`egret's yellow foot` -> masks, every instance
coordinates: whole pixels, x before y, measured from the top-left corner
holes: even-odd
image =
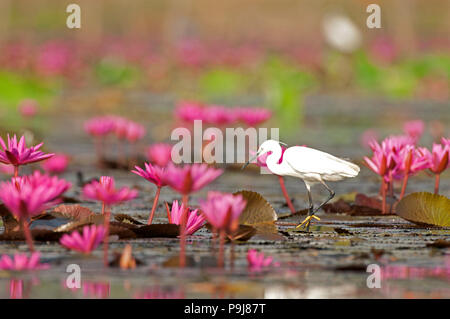
[[[308,224],[306,225],[309,225],[312,219],[313,218],[320,221],[320,218],[314,215],[310,215],[308,216],[307,216],[303,222],[297,226],[296,227],[296,228],[300,228],[301,227],[306,223]]]

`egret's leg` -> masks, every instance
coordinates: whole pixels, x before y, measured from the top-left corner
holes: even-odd
[[[309,229],[310,223],[312,218],[319,219],[319,218],[314,216],[314,209],[311,192],[310,186],[309,184],[305,182],[305,185],[307,189],[309,202],[309,210],[308,215],[303,222],[298,225],[297,228],[298,228],[306,224],[306,230],[309,231]]]
[[[317,212],[335,196],[335,192],[323,181],[321,181],[321,184],[327,189],[329,193],[329,197],[322,203],[319,206],[314,212],[313,214]]]
[[[306,231],[310,232],[309,231],[309,229],[311,220],[311,216],[314,215],[314,209],[311,192],[310,187],[310,185],[305,183],[307,188],[309,201],[309,210],[308,215],[309,219],[307,222],[306,227]]]

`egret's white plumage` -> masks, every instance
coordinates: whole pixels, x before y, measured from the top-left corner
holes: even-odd
[[[334,196],[334,192],[326,185],[325,181],[339,181],[343,179],[357,176],[361,169],[355,164],[324,152],[303,146],[296,146],[286,149],[284,153],[282,162],[278,163],[282,153],[282,149],[278,141],[271,140],[267,140],[258,148],[257,157],[266,153],[271,152],[266,159],[266,163],[269,170],[276,175],[297,177],[304,181],[307,189],[310,203],[310,213],[307,219],[308,220],[307,229],[309,229],[309,222],[314,213],[330,200]],[[311,184],[320,183],[324,185],[330,193],[329,198],[324,202],[314,211],[310,190]]]

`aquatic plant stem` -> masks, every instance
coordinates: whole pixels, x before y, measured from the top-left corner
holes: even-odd
[[[218,237],[217,235],[218,233],[216,229],[214,227],[212,230],[212,234],[211,247],[212,253],[215,257],[216,253],[216,249],[215,249],[217,237]]]
[[[235,253],[235,243],[233,239],[231,242],[230,259],[230,265],[231,269],[234,269]]]
[[[184,205],[184,209],[180,222],[180,248],[179,263],[180,268],[184,268],[186,264],[186,233],[185,235],[186,224],[188,209],[188,195],[183,195],[182,200],[182,204]]]
[[[19,174],[19,167],[18,165],[14,165],[14,178],[17,178]]]
[[[384,177],[382,177],[382,214],[385,214],[386,210],[386,183]]]
[[[155,213],[159,198],[161,189],[161,187],[157,187],[157,189],[154,200],[152,208],[148,221],[148,225],[151,225],[154,217],[154,213]]]
[[[106,206],[104,203],[102,206],[102,211],[104,218],[104,226],[105,230],[104,243],[104,256],[103,260],[104,262],[104,266],[107,267],[109,266],[108,257],[109,239],[109,235],[110,215],[110,210]]]
[[[410,150],[406,158],[405,163],[405,170],[402,188],[400,196],[400,200],[402,199],[405,193],[409,175],[411,166],[412,156],[412,150]]]
[[[409,175],[409,174],[410,173],[406,172],[404,177],[401,191],[399,199],[401,200],[404,196],[406,189],[408,181]]]
[[[29,248],[30,252],[34,252],[34,248],[32,236],[29,228],[28,223],[24,218],[21,218],[21,223],[22,227],[25,237],[27,244]]]
[[[219,235],[219,243],[220,241],[219,247],[218,266],[218,267],[223,268],[224,266],[224,252],[225,236],[225,232],[224,230],[220,230]]]
[[[439,190],[440,178],[440,174],[435,174],[435,181],[434,194],[439,194]]]
[[[284,180],[282,176],[278,176],[280,186],[287,204],[289,208],[290,209],[292,214],[295,214],[295,210],[293,205],[290,199],[285,186]]]
[[[167,202],[165,202],[166,209],[167,213],[168,223],[172,223],[171,218],[171,213]]]

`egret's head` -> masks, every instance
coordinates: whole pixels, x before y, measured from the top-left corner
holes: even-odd
[[[260,156],[261,156],[269,152],[272,152],[278,148],[280,148],[280,144],[287,145],[284,143],[273,140],[267,140],[261,144],[257,152],[253,158],[251,158],[247,163],[246,162],[242,168],[243,169],[251,162],[253,161]]]
[[[257,156],[259,156],[263,155],[268,152],[271,152],[279,147],[280,142],[273,140],[267,140],[261,144],[257,152]]]

